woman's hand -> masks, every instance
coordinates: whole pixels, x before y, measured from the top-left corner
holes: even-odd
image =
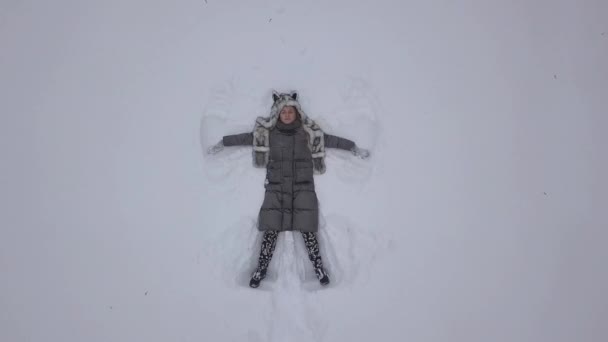
[[[216,154],[223,150],[224,147],[223,142],[221,139],[220,142],[208,148],[207,151],[208,154]]]
[[[354,155],[360,157],[358,158],[364,159],[368,158],[370,156],[370,152],[366,149],[360,148],[356,146],[351,149],[351,150]]]

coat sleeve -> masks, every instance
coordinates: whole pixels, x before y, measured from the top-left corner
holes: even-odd
[[[223,136],[222,141],[224,146],[237,146],[246,145],[250,146],[253,145],[253,133],[244,133],[240,134]]]
[[[337,148],[346,150],[350,150],[356,146],[354,142],[350,140],[336,136],[328,134],[324,134],[324,140],[326,149],[327,148]]]

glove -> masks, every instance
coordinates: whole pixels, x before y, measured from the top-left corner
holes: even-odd
[[[354,155],[360,157],[358,158],[364,159],[368,158],[370,156],[370,152],[367,150],[356,146],[351,149],[351,150]]]
[[[224,147],[223,142],[224,141],[221,141],[216,144],[208,148],[207,151],[208,154],[216,154],[223,150]]]

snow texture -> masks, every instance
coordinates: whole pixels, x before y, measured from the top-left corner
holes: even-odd
[[[0,8],[0,341],[113,341],[291,341],[382,341],[603,342],[608,340],[608,248],[608,153],[607,1],[421,1],[289,0],[67,1],[4,0]],[[332,281],[327,288],[318,284],[299,234],[281,233],[267,278],[256,290],[246,286],[257,259],[260,241],[255,221],[263,199],[265,170],[252,167],[251,147],[228,147],[214,156],[205,152],[225,135],[252,131],[255,118],[269,114],[273,91],[297,90],[302,107],[327,133],[349,138],[372,153],[365,161],[346,151],[327,150],[327,173],[314,177],[321,208],[319,244]]]

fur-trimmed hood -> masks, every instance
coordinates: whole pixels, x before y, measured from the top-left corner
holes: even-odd
[[[253,133],[254,137],[253,145],[254,155],[254,165],[258,167],[264,167],[268,164],[269,152],[270,148],[269,143],[269,131],[275,127],[281,111],[285,106],[294,106],[299,114],[303,129],[307,132],[309,139],[309,148],[312,154],[314,171],[321,174],[325,172],[325,165],[324,160],[325,154],[324,137],[324,133],[316,123],[306,115],[297,99],[299,95],[295,92],[285,93],[279,93],[273,90],[273,104],[268,117],[257,117]]]
[[[297,92],[283,93],[279,93],[273,90],[273,99],[274,101],[270,111],[270,115],[267,117],[257,117],[256,122],[266,128],[271,129],[275,126],[280,114],[281,110],[286,106],[291,106],[295,107],[300,116],[300,118],[303,123],[306,121],[307,117],[306,113],[302,109],[300,104],[297,99]]]

